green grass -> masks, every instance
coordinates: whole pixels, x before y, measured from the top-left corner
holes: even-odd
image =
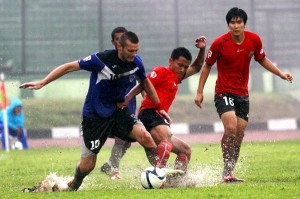
[[[300,140],[294,141],[255,143],[248,142],[243,144],[240,159],[236,169],[236,176],[246,179],[246,183],[238,183],[228,184],[220,182],[222,167],[221,150],[219,144],[202,144],[192,145],[193,152],[190,164],[190,173],[188,179],[183,180],[183,182],[193,182],[197,187],[171,188],[159,190],[143,190],[139,182],[139,175],[143,169],[149,166],[142,148],[138,146],[134,146],[130,149],[122,160],[121,165],[121,169],[122,179],[115,181],[109,180],[107,176],[99,172],[99,167],[106,161],[110,154],[110,147],[105,146],[98,156],[98,160],[96,168],[85,180],[83,184],[83,188],[76,192],[27,193],[21,193],[22,188],[36,185],[52,172],[56,172],[60,176],[73,176],[75,165],[79,159],[80,153],[80,147],[70,148],[55,148],[33,149],[26,151],[12,151],[8,153],[0,151],[0,178],[1,182],[0,191],[0,198],[240,198],[300,198]],[[169,162],[172,163],[175,157],[172,155]]]

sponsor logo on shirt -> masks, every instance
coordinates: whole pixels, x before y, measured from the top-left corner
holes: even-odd
[[[117,65],[113,65],[112,67],[113,69],[117,67]]]
[[[86,62],[90,60],[91,60],[91,56],[88,56],[84,58],[83,61]]]
[[[263,54],[264,52],[264,50],[262,48],[260,51],[260,54]]]
[[[150,78],[154,78],[158,76],[157,75],[156,72],[153,71],[152,73],[151,71]]]

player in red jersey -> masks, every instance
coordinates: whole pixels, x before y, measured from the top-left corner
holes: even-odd
[[[154,86],[160,100],[161,105],[167,113],[174,99],[178,89],[178,85],[182,82],[181,81],[200,71],[202,65],[205,57],[206,38],[203,36],[197,38],[195,46],[200,49],[195,61],[191,64],[192,58],[191,53],[186,48],[182,47],[174,49],[169,60],[169,67],[159,66],[153,69],[153,71],[147,76]],[[177,159],[176,157],[174,168],[185,171],[187,170],[187,166],[191,155],[191,149],[189,145],[172,134],[170,124],[160,113],[155,110],[155,106],[147,94],[145,96],[140,107],[138,116],[146,128],[150,133],[157,145],[157,156],[160,158],[156,165],[161,168],[165,168],[171,151],[177,155]],[[136,92],[138,93],[142,91],[142,87],[138,85],[127,95],[126,101],[131,100],[131,94]]]
[[[235,177],[233,172],[239,156],[241,145],[248,122],[249,104],[248,84],[249,74],[249,69],[250,61],[252,57],[262,66],[269,71],[283,79],[292,82],[292,75],[288,73],[283,72],[274,65],[265,55],[260,37],[256,34],[245,30],[245,26],[247,21],[247,15],[244,10],[234,7],[227,12],[226,19],[229,28],[229,32],[222,35],[214,40],[207,54],[205,62],[200,76],[199,83],[195,100],[196,105],[202,108],[203,94],[204,87],[212,66],[217,62],[217,67],[218,75],[215,87],[215,105],[224,127],[224,133],[221,142],[222,152],[224,164],[223,179],[224,182],[230,182],[245,181]]]

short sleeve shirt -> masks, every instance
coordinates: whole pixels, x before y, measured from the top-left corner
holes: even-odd
[[[262,43],[260,37],[256,34],[248,31],[244,31],[245,37],[243,42],[239,45],[234,42],[231,36],[231,33],[229,32],[217,38],[212,44],[207,54],[206,59],[206,63],[212,66],[217,61],[217,67],[218,75],[215,88],[215,93],[226,92],[241,96],[248,96],[249,67],[251,59],[253,56],[256,61],[262,60],[265,56],[265,53],[262,47]]]
[[[125,96],[136,80],[137,76],[142,82],[146,77],[145,70],[141,58],[137,55],[133,62],[124,62],[118,58],[117,50],[108,50],[103,52],[92,54],[85,58],[78,61],[81,69],[86,70],[91,72],[90,79],[89,89],[87,94],[82,112],[84,116],[91,118],[110,118],[116,109],[116,103],[124,101]]]
[[[173,72],[171,68],[167,68],[163,66],[159,66],[155,68],[154,68],[151,73],[148,74],[148,78],[154,86],[159,98],[161,104],[163,108],[167,113],[175,97],[178,90],[178,84],[180,84],[182,80],[183,79],[179,79],[177,75]],[[146,95],[142,102],[140,109],[140,111],[144,109],[151,108],[156,108],[156,107],[149,97],[150,96]]]

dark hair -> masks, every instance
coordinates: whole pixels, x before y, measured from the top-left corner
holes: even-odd
[[[123,33],[127,32],[127,29],[124,27],[116,27],[116,29],[115,27],[111,33],[111,37],[113,41],[114,39],[114,37],[116,33]]]
[[[179,48],[175,48],[172,52],[171,55],[171,59],[176,60],[177,58],[178,60],[180,56],[182,56],[188,60],[189,61],[193,60],[192,59],[192,56],[189,50],[183,47],[177,47]]]
[[[229,25],[230,21],[234,18],[239,17],[243,19],[244,24],[246,24],[247,20],[247,14],[244,10],[237,7],[234,7],[230,9],[227,14],[226,17],[227,24]]]
[[[126,32],[120,36],[119,41],[120,45],[123,47],[125,47],[127,45],[126,42],[128,40],[132,43],[137,44],[139,43],[139,39],[137,35],[134,32],[128,31]]]

